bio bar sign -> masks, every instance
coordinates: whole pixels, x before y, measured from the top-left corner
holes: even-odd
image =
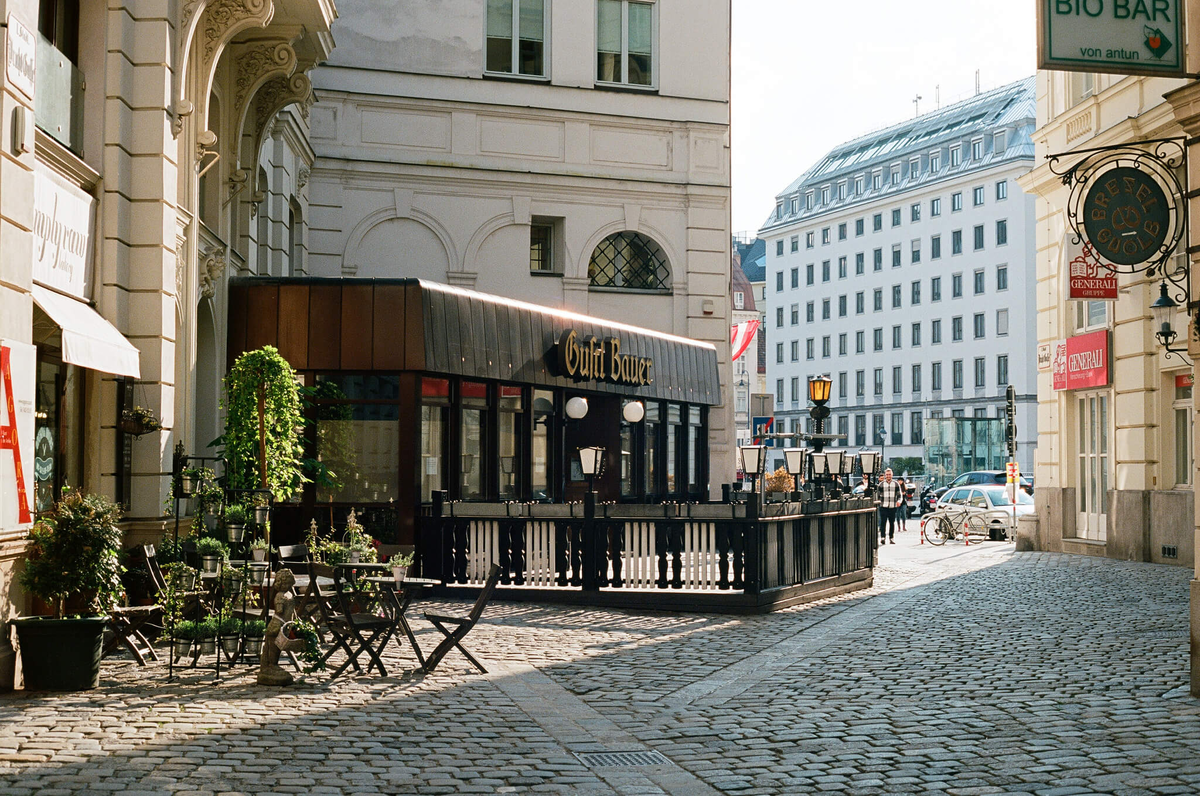
[[[0,531],[16,530],[32,524],[32,502],[34,491],[33,445],[34,439],[34,392],[36,349],[31,345],[0,339]]]
[[[1109,384],[1109,341],[1108,330],[1100,330],[1096,332],[1069,338],[1056,344],[1053,357],[1052,374],[1052,386],[1055,391],[1068,390],[1105,386]]]
[[[1038,0],[1038,69],[1144,75],[1162,75],[1184,76],[1184,0]]]

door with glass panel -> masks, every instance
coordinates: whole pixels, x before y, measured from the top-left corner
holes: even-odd
[[[1077,494],[1078,510],[1076,528],[1076,537],[1105,542],[1111,468],[1110,457],[1110,395],[1106,392],[1077,395]]]

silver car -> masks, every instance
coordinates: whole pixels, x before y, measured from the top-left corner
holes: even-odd
[[[970,513],[979,515],[993,538],[1005,537],[1010,539],[1015,538],[1014,509],[1009,490],[1004,486],[979,485],[968,487],[959,487],[948,491],[938,500],[937,509],[952,505],[952,510],[961,512],[965,508]],[[1018,489],[1015,515],[1017,518],[1035,511],[1034,499],[1022,490]]]

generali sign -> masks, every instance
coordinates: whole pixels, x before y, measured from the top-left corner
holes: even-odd
[[[1108,329],[1066,339],[1056,344],[1053,359],[1053,390],[1072,390],[1108,386],[1110,377],[1109,364],[1110,355]]]
[[[1068,278],[1068,300],[1093,300],[1116,301],[1118,297],[1117,272],[1100,262],[1093,249],[1085,242],[1074,243],[1075,235],[1067,235]]]

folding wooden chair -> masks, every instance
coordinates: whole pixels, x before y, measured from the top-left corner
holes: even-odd
[[[340,634],[349,658],[332,674],[331,679],[337,677],[352,665],[360,672],[357,659],[365,652],[370,659],[366,671],[374,667],[378,669],[381,676],[388,676],[380,655],[397,629],[394,600],[383,599],[378,602],[381,614],[369,613],[362,610],[362,603],[369,597],[354,584],[342,581],[340,576],[341,567],[334,567],[334,588],[341,617],[334,617],[329,626],[332,635],[337,638]],[[358,648],[351,651],[351,641]],[[313,588],[320,589],[320,585],[314,582]],[[337,649],[337,644],[330,653]]]
[[[102,657],[107,657],[123,645],[127,648],[141,666],[145,666],[148,658],[154,661],[160,660],[145,632],[149,630],[162,630],[162,611],[158,605],[142,606],[117,606],[112,610],[107,627],[109,635],[102,649]],[[143,552],[151,582],[150,597],[156,599],[166,586],[164,577],[156,559],[156,552],[153,545],[143,545]]]
[[[330,657],[340,649],[345,653],[356,672],[362,672],[348,641],[353,637],[345,620],[332,603],[334,596],[332,592],[326,593],[321,587],[319,578],[322,574],[322,567],[311,560],[308,562],[309,588],[304,595],[309,610],[308,615],[317,627],[319,633],[326,631],[331,635],[332,645],[324,655],[322,661],[327,662]],[[336,573],[330,570],[330,575],[336,577]]]
[[[425,618],[446,636],[427,658],[423,668],[424,673],[431,673],[451,648],[456,648],[482,673],[486,674],[487,670],[462,646],[461,641],[475,625],[482,615],[496,588],[501,572],[499,565],[493,564],[486,582],[469,614],[465,617],[457,617],[428,613],[423,614]],[[455,626],[453,630],[446,629],[449,623]]]

